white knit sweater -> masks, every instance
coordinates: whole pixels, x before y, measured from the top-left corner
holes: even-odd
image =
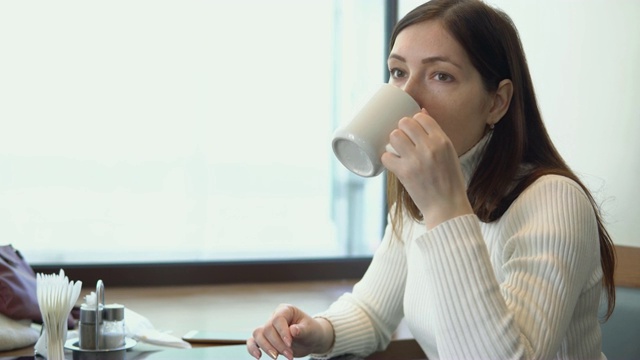
[[[526,189],[498,221],[483,224],[474,214],[451,219],[428,231],[423,223],[418,223],[406,215],[402,239],[393,238],[389,226],[365,276],[355,286],[352,293],[344,294],[326,312],[317,315],[330,319],[335,331],[335,342],[331,353],[322,355],[327,357],[347,353],[365,355],[384,349],[403,316],[419,344],[430,359],[596,359],[605,358],[601,353],[601,336],[598,314],[602,275],[597,228],[594,210],[581,188],[573,181],[562,176],[548,175],[542,177]],[[460,158],[464,175],[468,181],[484,150],[486,138]]]

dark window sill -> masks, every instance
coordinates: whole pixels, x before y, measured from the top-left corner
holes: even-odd
[[[111,287],[196,285],[273,282],[338,280],[347,279],[360,279],[371,262],[371,258],[350,258],[344,259],[257,261],[165,263],[117,264],[99,264],[37,265],[33,266],[35,272],[44,274],[59,273],[60,269],[64,270],[71,281],[81,281],[85,284],[94,284],[100,279],[107,285]]]

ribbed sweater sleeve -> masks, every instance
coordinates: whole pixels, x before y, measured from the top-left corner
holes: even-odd
[[[431,271],[423,271],[425,286],[429,286],[435,298],[437,331],[437,346],[439,357],[446,359],[540,359],[554,358],[571,322],[577,302],[599,259],[597,230],[593,208],[583,192],[575,183],[559,176],[549,176],[540,179],[526,190],[503,217],[501,232],[511,235],[501,245],[501,282],[496,278],[489,253],[477,218],[473,215],[456,218],[446,222],[428,232],[415,243],[418,250]]]
[[[392,238],[391,227],[387,226],[381,245],[377,250],[368,269],[363,277],[354,287],[353,292],[342,295],[326,312],[315,315],[327,318],[333,325],[335,336],[335,341],[332,350],[326,354],[313,354],[313,358],[328,358],[336,355],[348,353],[359,355],[367,355],[376,351],[383,350],[389,343],[393,333],[402,319],[403,313],[402,303],[406,278],[406,261],[404,244],[400,241]]]

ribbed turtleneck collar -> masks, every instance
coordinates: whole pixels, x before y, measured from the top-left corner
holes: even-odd
[[[486,145],[491,137],[492,133],[490,130],[484,137],[479,140],[477,144],[470,149],[459,157],[461,168],[464,178],[466,184],[469,185],[471,178],[477,167],[484,153]]]

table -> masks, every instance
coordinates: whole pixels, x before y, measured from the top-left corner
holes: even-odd
[[[193,359],[219,360],[251,360],[255,359],[247,352],[245,345],[234,345],[230,346],[205,346],[195,347],[191,349],[169,349],[145,346],[137,347],[123,354],[122,353],[109,356],[102,356],[95,359],[106,360],[187,360]],[[411,339],[394,340],[385,351],[373,354],[365,358],[349,355],[340,356],[333,359],[336,360],[426,360],[424,354],[415,341]],[[0,360],[34,360],[34,357],[25,355],[5,356],[0,353]],[[65,354],[67,360],[74,360],[72,352],[66,350]],[[295,359],[310,360],[314,360],[310,357],[297,358]],[[32,353],[32,348],[22,349],[28,353]],[[262,359],[271,359],[265,354],[263,354]],[[90,357],[81,357],[82,360]],[[281,357],[278,359],[285,359]]]
[[[285,302],[294,304],[311,314],[325,309],[338,297],[343,293],[351,290],[355,280],[340,281],[248,284],[158,287],[110,288],[106,283],[105,295],[107,303],[120,303],[148,318],[159,331],[170,331],[173,335],[180,336],[191,330],[221,330],[251,333],[252,329],[264,321],[277,305]],[[366,358],[373,360],[395,359],[420,359],[425,357],[405,324],[401,323],[387,351]],[[253,359],[241,345],[242,351],[235,349],[211,348],[207,349],[197,348],[189,353],[177,353],[181,355],[191,355],[200,359],[207,359],[216,352],[235,351],[239,359]],[[126,354],[132,359],[141,359],[160,360],[164,356],[176,356],[174,352],[183,350],[163,349],[152,352],[134,351]],[[15,359],[33,359],[33,346],[27,348],[6,352],[0,352],[0,360]],[[81,297],[92,289],[83,289]],[[265,354],[262,359],[270,359]],[[140,349],[140,344],[133,349]]]

